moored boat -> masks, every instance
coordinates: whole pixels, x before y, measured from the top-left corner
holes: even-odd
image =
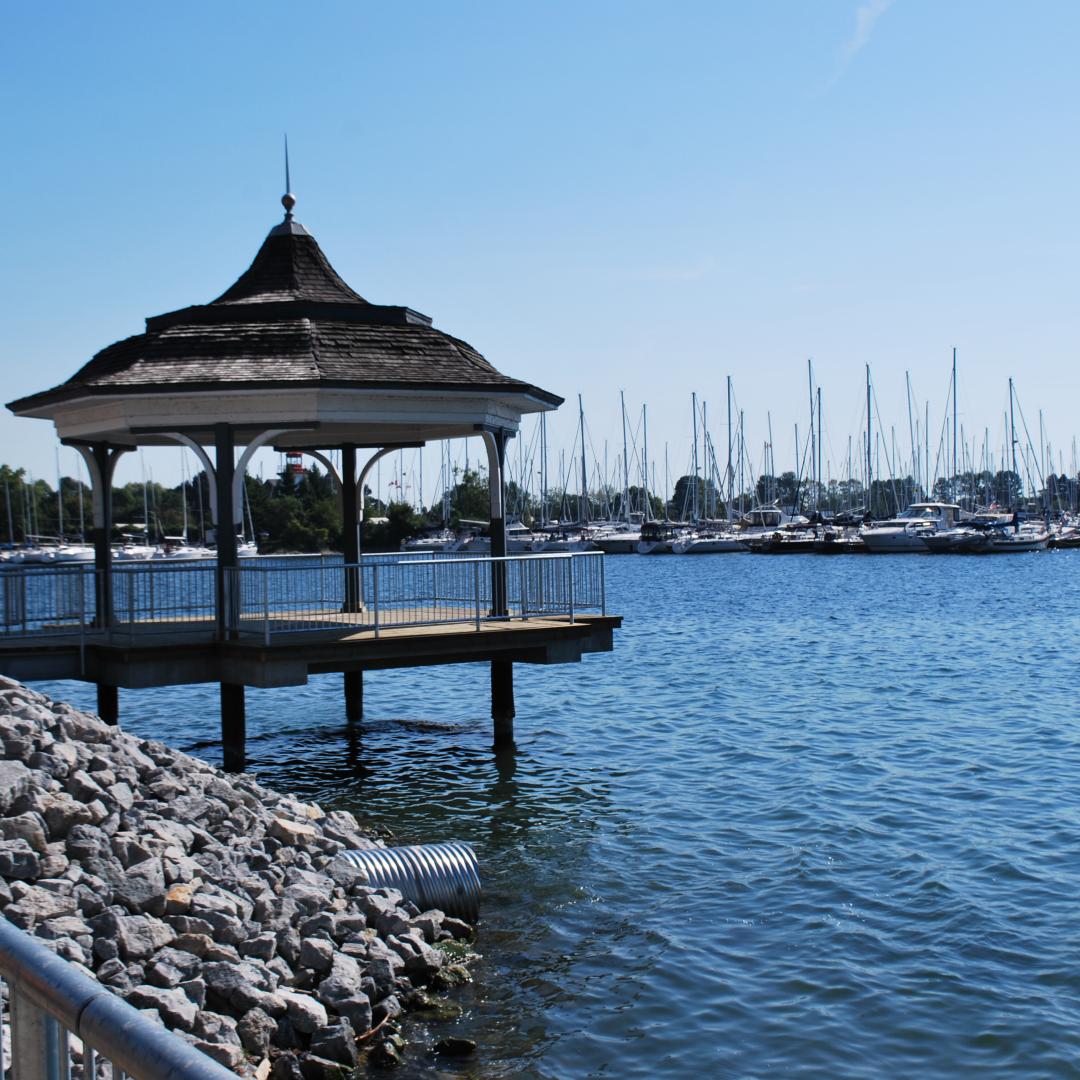
[[[914,503],[894,518],[884,521],[868,523],[861,528],[860,534],[869,553],[924,553],[929,550],[924,540],[928,534],[953,528],[964,518],[964,513],[957,504],[933,502]]]

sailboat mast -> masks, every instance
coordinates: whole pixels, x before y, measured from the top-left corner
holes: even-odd
[[[815,491],[815,508],[819,508],[820,495],[823,487],[822,478],[822,458],[823,454],[821,389],[820,385],[816,388],[817,406],[817,485]]]
[[[62,540],[64,535],[63,522],[62,483],[60,472],[59,445],[55,448],[56,464],[57,486],[58,522],[58,539]]]
[[[10,488],[6,476],[4,482],[8,532],[8,537],[9,543],[14,544],[15,540],[11,502]]]
[[[149,532],[148,501],[146,476],[145,459],[142,451],[140,449],[140,462],[142,474],[144,512],[144,542],[148,547],[150,534]]]
[[[732,381],[729,374],[726,381],[727,389],[727,417],[728,437],[727,470],[728,520],[732,520],[734,493],[734,477],[732,463]]]
[[[696,522],[699,518],[698,495],[699,470],[698,447],[697,401],[696,392],[692,392],[692,405],[693,453],[693,489],[691,501],[691,507],[692,519]]]
[[[541,413],[541,523],[546,525],[548,518],[548,457],[546,413]]]
[[[909,435],[911,443],[911,473],[915,483],[920,473],[917,463],[917,441],[913,417],[910,372],[905,372],[907,395],[907,404],[909,419]],[[911,497],[914,501],[914,490]]]
[[[643,452],[643,468],[642,472],[643,480],[643,492],[645,508],[645,521],[651,517],[651,509],[649,497],[648,468],[647,435],[647,406],[643,403],[642,410]]]
[[[866,465],[867,487],[867,508],[872,514],[872,451],[873,447],[872,434],[871,376],[869,364],[866,364],[866,397],[867,419]]]
[[[957,440],[958,424],[957,395],[957,351],[955,346],[953,352],[952,375],[953,407],[952,490],[952,496],[955,502],[957,497],[956,488],[958,479],[957,464],[957,450],[958,444]]]
[[[1010,431],[1011,465],[1012,472],[1019,481],[1019,475],[1017,471],[1015,422],[1014,413],[1014,393],[1013,378],[1009,377],[1009,425]]]
[[[744,428],[744,413],[740,409],[739,420],[739,510],[741,518],[743,511],[743,501],[744,479],[743,467],[745,443]]]
[[[703,487],[704,493],[704,515],[707,520],[710,516],[709,494],[710,488],[709,482],[710,472],[709,439],[707,421],[707,402],[703,400],[701,409],[702,417],[702,452],[704,459],[704,483]]]
[[[181,462],[182,482],[181,486],[182,518],[182,533],[185,545],[188,540],[187,492],[188,483],[185,451],[181,447]]]
[[[815,424],[815,399],[814,392],[812,359],[808,357],[808,378],[810,413],[810,470],[813,481],[817,482],[817,466]]]
[[[624,392],[620,389],[620,400],[622,424],[623,450],[623,471],[624,475],[623,498],[623,518],[628,524],[630,519],[629,494],[629,467],[627,437],[627,425]]]
[[[776,478],[775,473],[775,453],[773,443],[773,434],[771,422],[771,411],[767,411],[768,445],[768,468],[769,482],[767,485],[765,494],[767,503],[773,502]]]
[[[587,484],[587,469],[584,418],[582,395],[579,393],[579,419],[581,450],[581,500],[579,510],[579,517],[582,524],[588,523],[589,518]]]

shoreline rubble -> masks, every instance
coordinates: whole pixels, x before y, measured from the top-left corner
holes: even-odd
[[[372,1063],[395,1064],[404,1048],[393,1021],[409,1007],[431,1005],[425,990],[442,991],[470,979],[453,943],[472,939],[473,926],[438,911],[421,911],[395,889],[367,887],[364,873],[341,856],[344,851],[385,846],[362,830],[349,812],[323,810],[261,786],[251,776],[230,774],[156,741],[140,739],[0,675],[0,914],[230,1069],[259,1080],[319,1080],[355,1068],[366,1054]]]

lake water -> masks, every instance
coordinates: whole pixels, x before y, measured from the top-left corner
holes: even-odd
[[[339,676],[316,677],[307,687],[248,692],[249,766],[268,784],[351,811],[409,843],[460,837],[476,845],[486,888],[474,983],[457,994],[464,1013],[455,1023],[410,1027],[417,1044],[400,1076],[523,1077],[949,1077],[969,1073],[1015,1077],[1080,1076],[1080,713],[1077,688],[1080,550],[994,558],[911,556],[727,556],[607,559],[608,609],[626,616],[613,652],[559,668],[516,667],[517,753],[492,754],[486,666],[371,673],[365,679],[365,721],[351,730],[344,720]],[[121,724],[219,762],[216,686],[121,692]],[[422,1048],[448,1032],[477,1040],[473,1059],[440,1062]],[[38,688],[93,708],[93,688],[55,682]]]

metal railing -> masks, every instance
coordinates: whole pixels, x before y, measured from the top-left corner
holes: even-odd
[[[114,567],[112,577],[113,599],[113,629],[130,635],[185,629],[212,628],[216,621],[216,565],[212,563],[150,563],[141,564],[133,563]]]
[[[10,1061],[5,1060],[3,1045],[6,1040],[0,1039],[0,1077],[10,1074],[13,1080],[69,1080],[74,1070],[87,1080],[235,1080],[235,1074],[151,1019],[0,916],[0,980],[7,985],[7,1010],[0,1001],[0,1027],[10,1026]]]
[[[419,552],[368,555],[352,566],[324,558],[255,557],[224,571],[225,628],[232,634],[260,634],[267,642],[273,634],[326,630],[372,630],[377,635],[387,628],[470,622],[477,626],[494,619],[565,618],[572,622],[580,612],[605,612],[604,562],[602,552],[528,554],[494,558],[457,553]],[[96,611],[102,575],[91,566],[10,568],[0,571],[0,638],[63,634],[104,640],[213,631],[217,625],[217,564],[152,562],[120,564],[112,568],[112,612],[108,627],[101,626]]]
[[[0,573],[0,633],[19,635],[80,632],[93,621],[95,610],[94,568],[75,565],[59,567],[41,567],[21,566],[4,568]]]
[[[373,631],[376,637],[387,629],[471,622],[478,630],[484,622],[562,617],[573,623],[577,614],[606,611],[603,555],[599,552],[524,555],[501,558],[447,557],[433,553],[365,557],[359,564],[300,567],[250,563],[227,571],[230,606],[228,625],[231,632],[259,634],[267,643],[275,634],[333,630]]]

